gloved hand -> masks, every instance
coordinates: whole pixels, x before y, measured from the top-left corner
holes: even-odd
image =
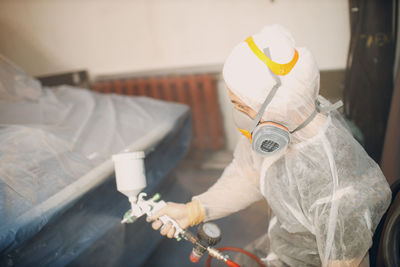
[[[177,222],[181,228],[185,229],[189,226],[193,226],[198,224],[205,220],[205,210],[201,205],[199,201],[195,200],[185,204],[183,204],[168,202],[166,206],[162,208],[150,217],[146,219],[149,222],[154,221],[152,224],[153,229],[158,230],[162,226],[162,222],[157,219],[161,216],[166,215]],[[166,235],[170,238],[173,238],[176,229],[172,225],[170,222],[162,227],[160,231],[161,235]]]

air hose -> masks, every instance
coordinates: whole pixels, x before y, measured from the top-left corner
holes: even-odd
[[[246,250],[240,248],[232,247],[223,247],[216,249],[221,252],[224,251],[233,251],[245,254],[246,255],[253,259],[253,260],[257,262],[260,267],[266,267],[257,256],[250,252]],[[235,267],[239,267],[239,265],[232,261],[229,260],[225,262],[228,266]],[[212,257],[210,256],[208,256],[206,263],[206,267],[210,267]]]

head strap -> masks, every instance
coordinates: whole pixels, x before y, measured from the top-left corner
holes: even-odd
[[[269,67],[268,69],[275,80],[276,83],[270,91],[253,121],[251,126],[250,131],[252,133],[259,123],[264,113],[266,108],[268,105],[272,100],[276,93],[278,89],[281,85],[281,81],[279,77],[280,76],[275,75]],[[270,55],[269,50],[269,48],[264,49],[264,55]]]
[[[293,133],[302,129],[310,123],[315,117],[318,113],[328,114],[330,112],[339,108],[343,105],[343,102],[340,100],[333,104],[328,106],[322,106],[319,100],[317,98],[315,101],[315,109],[311,115],[296,128],[292,131],[289,132],[292,133]]]
[[[274,62],[270,59],[270,52],[268,47],[264,49],[264,53],[259,49],[254,42],[253,38],[251,36],[246,39],[246,42],[249,46],[253,52],[260,60],[266,64],[273,78],[275,79],[276,83],[270,91],[253,121],[250,129],[250,133],[252,133],[259,123],[264,113],[267,106],[272,100],[281,84],[281,81],[278,75],[285,75],[289,73],[292,69],[296,63],[298,59],[298,52],[295,48],[295,54],[293,58],[289,63],[285,64],[281,64]],[[327,114],[331,111],[340,108],[343,104],[342,100],[335,102],[337,103],[327,106],[322,106],[319,100],[317,98],[315,101],[315,109],[311,115],[290,133],[293,133],[302,129],[310,123],[315,117],[318,113],[322,113]]]
[[[272,72],[277,75],[286,75],[290,72],[297,62],[299,56],[298,52],[295,48],[295,52],[293,57],[291,61],[285,64],[280,64],[273,61],[258,48],[253,39],[251,35],[250,37],[249,37],[245,40],[248,45],[252,51],[261,61],[265,63]]]

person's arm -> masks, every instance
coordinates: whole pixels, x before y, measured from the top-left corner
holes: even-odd
[[[254,168],[253,159],[251,153],[251,148],[247,140],[241,140],[237,146],[234,153],[234,159],[225,170],[217,182],[204,193],[192,198],[192,201],[186,204],[170,203],[147,220],[154,221],[152,226],[156,230],[160,228],[163,224],[157,218],[163,215],[167,215],[176,220],[179,225],[183,228],[196,225],[200,222],[219,218],[226,216],[242,209],[254,202],[261,199],[262,195],[259,189],[259,171]],[[161,230],[161,235],[166,235],[171,238],[176,230],[170,225],[165,225]]]
[[[202,207],[198,201],[192,201],[185,204],[169,202],[168,201],[167,205],[155,213],[152,217],[148,217],[146,220],[149,222],[154,221],[152,224],[153,229],[157,230],[161,228],[160,234],[166,235],[170,238],[174,237],[175,232],[175,228],[169,223],[163,226],[161,221],[157,219],[161,216],[166,215],[175,220],[182,229],[186,229],[187,227],[196,225],[204,221],[205,217],[205,211]]]
[[[200,202],[205,211],[205,219],[206,221],[220,218],[238,211],[263,198],[259,188],[260,170],[254,167],[253,157],[251,153],[251,147],[247,140],[243,139],[237,146],[234,153],[234,159],[224,171],[222,175],[215,184],[202,194],[193,197],[192,200],[196,200]]]

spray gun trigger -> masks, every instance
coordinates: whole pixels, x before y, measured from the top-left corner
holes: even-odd
[[[145,200],[144,199],[145,196],[146,198],[147,194],[148,193],[142,192],[138,195],[138,202],[141,201]]]
[[[159,200],[160,198],[161,200],[161,195],[158,193],[157,193],[152,197],[151,201],[154,201],[155,202]]]

